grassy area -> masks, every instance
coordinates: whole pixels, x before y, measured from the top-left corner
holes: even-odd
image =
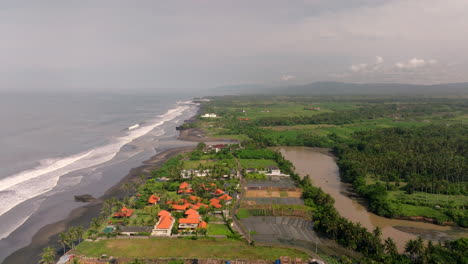
[[[80,244],[76,249],[77,253],[83,255],[90,257],[97,257],[106,254],[111,256],[129,258],[139,257],[142,258],[212,258],[213,256],[224,259],[234,259],[238,258],[247,259],[263,259],[272,261],[277,259],[281,256],[300,257],[307,260],[308,255],[298,250],[276,247],[264,247],[260,246],[252,247],[241,241],[225,239],[200,239],[196,240],[180,239],[158,238],[152,238],[148,239],[117,239],[94,241],[96,242],[86,241]]]
[[[403,204],[401,210],[402,215],[407,216],[420,216],[437,219],[440,220],[447,220],[448,218],[447,216],[440,211],[426,206],[416,206],[407,204]]]
[[[238,219],[247,218],[251,216],[248,209],[242,208],[240,208],[237,213],[236,215]]]
[[[229,229],[225,224],[208,224],[208,228],[207,229],[208,233],[206,234],[211,235],[231,235],[232,233]]]
[[[435,194],[420,192],[414,192],[411,194],[407,194],[405,191],[400,190],[396,191],[389,191],[389,198],[395,200],[405,203],[417,205],[419,204],[424,205],[432,205],[434,206],[439,205],[443,207],[450,206],[454,206],[456,207],[466,205],[468,204],[468,196],[462,195],[453,195]]]
[[[183,168],[186,169],[197,169],[200,165],[205,166],[212,166],[217,163],[215,162],[217,161],[203,160],[187,160],[183,161]]]
[[[238,135],[226,135],[221,134],[217,135],[212,135],[212,137],[218,138],[229,139],[233,140],[244,141],[250,139],[247,135],[242,134]]]
[[[239,161],[242,167],[246,169],[249,168],[263,169],[268,167],[269,166],[278,166],[278,165],[274,160],[260,159],[240,159]]]

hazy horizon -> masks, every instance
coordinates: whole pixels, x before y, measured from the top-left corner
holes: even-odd
[[[117,0],[87,1],[24,1],[5,1],[1,3],[0,32],[3,36],[0,45],[0,91],[95,91],[124,93],[133,92],[195,92],[221,86],[244,84],[275,86],[285,86],[324,81],[363,83],[395,83],[428,84],[468,82],[468,55],[465,51],[468,44],[468,21],[466,17],[468,1],[456,0],[447,1],[425,0],[410,1],[396,0],[327,0],[281,1],[277,0],[247,1],[125,1]]]

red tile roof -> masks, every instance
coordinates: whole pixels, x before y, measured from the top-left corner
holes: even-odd
[[[198,226],[198,228],[206,229],[207,227],[207,223],[205,221],[201,221]]]
[[[198,224],[200,222],[198,218],[180,218],[179,221],[180,224]]]
[[[169,214],[170,215],[162,216],[160,219],[159,223],[156,228],[159,229],[167,229],[171,228],[172,223],[173,225],[174,218]]]
[[[223,206],[220,204],[220,200],[216,198],[212,198],[210,201],[210,206],[212,206],[216,208],[220,208]]]
[[[200,197],[194,196],[193,195],[189,197],[189,199],[195,202],[201,201],[202,199]]]
[[[158,202],[159,202],[160,199],[161,198],[154,195],[151,195],[148,200],[148,203],[154,204]]]
[[[234,199],[233,198],[227,194],[224,194],[218,198],[221,200],[225,200],[226,201]]]
[[[197,214],[199,213],[195,210],[193,209],[188,209],[185,213],[185,215]]]
[[[224,191],[220,189],[218,189],[213,193],[216,195],[224,194]]]
[[[179,189],[184,189],[188,188],[189,184],[186,182],[184,182],[180,184]]]
[[[165,210],[161,210],[158,214],[159,217],[164,216],[171,215],[170,212],[169,212]]]
[[[115,214],[114,213],[114,217],[129,217],[133,214],[134,210],[135,209],[129,209],[124,206],[121,210],[121,211]]]
[[[173,206],[172,204],[172,209],[177,210],[186,210],[187,206],[184,204],[185,205],[180,205],[174,204]]]
[[[203,207],[207,208],[209,206],[207,205],[202,203],[198,203],[194,205],[198,207],[201,208],[199,207]]]

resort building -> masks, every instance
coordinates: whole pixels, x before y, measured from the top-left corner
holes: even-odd
[[[179,220],[179,224],[178,228],[181,229],[195,229],[198,227],[201,220],[201,217],[197,211],[193,209],[190,209],[185,212],[185,214],[186,218],[180,218]]]
[[[114,217],[117,218],[124,218],[131,217],[133,215],[134,211],[134,209],[129,209],[124,206],[120,211],[114,214]]]
[[[186,182],[182,182],[184,183],[181,183],[178,189],[178,194],[188,194],[193,193],[193,191],[190,187],[190,185]]]
[[[161,198],[154,195],[151,195],[148,200],[148,204],[155,204],[159,203],[160,199]]]
[[[233,198],[227,194],[224,194],[217,199],[225,201],[226,206],[227,205],[231,204]]]
[[[152,236],[171,236],[171,231],[175,222],[174,216],[173,218],[171,214],[171,213],[165,210],[161,210],[158,214],[159,219],[155,226],[154,227],[151,233]]]

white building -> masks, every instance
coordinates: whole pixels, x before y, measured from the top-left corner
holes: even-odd
[[[203,115],[200,117],[207,118],[215,118],[218,116],[214,113],[207,113]]]

